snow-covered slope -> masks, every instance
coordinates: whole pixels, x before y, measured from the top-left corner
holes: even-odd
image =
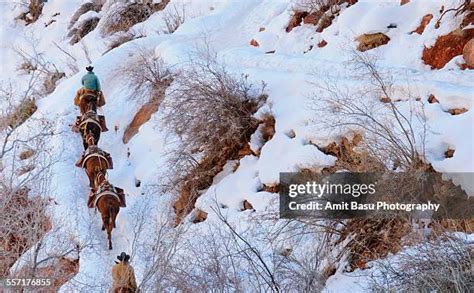
[[[62,227],[57,231],[53,229],[45,238],[57,239],[57,233],[74,237],[79,243],[92,243],[80,252],[80,266],[78,274],[62,287],[63,292],[82,291],[104,291],[111,283],[110,269],[116,256],[122,251],[130,252],[139,283],[144,279],[152,261],[151,247],[157,239],[156,228],[164,225],[167,235],[178,229],[183,242],[203,244],[214,234],[216,225],[222,225],[214,209],[219,206],[231,225],[244,232],[263,253],[264,259],[272,260],[272,249],[260,236],[284,223],[273,217],[278,209],[278,196],[260,189],[263,185],[270,186],[278,184],[280,172],[296,171],[304,167],[321,168],[333,165],[335,158],[321,152],[312,143],[323,144],[336,140],[339,134],[313,124],[314,113],[308,105],[310,96],[315,94],[314,81],[330,78],[345,86],[357,86],[361,82],[350,78],[353,72],[348,73],[348,63],[357,44],[354,39],[363,33],[384,32],[392,39],[389,43],[369,52],[379,57],[379,64],[394,77],[394,83],[401,87],[408,84],[416,96],[426,100],[431,93],[439,100],[438,104],[425,104],[425,110],[429,131],[427,141],[427,158],[436,170],[442,172],[474,172],[473,150],[474,146],[473,127],[474,71],[460,70],[456,63],[462,63],[462,56],[456,57],[442,70],[433,70],[421,60],[423,48],[434,44],[437,37],[450,32],[459,25],[460,18],[446,18],[438,30],[431,21],[422,35],[408,33],[417,27],[425,14],[432,13],[436,20],[441,5],[449,6],[454,0],[413,1],[400,7],[400,0],[375,1],[363,0],[343,10],[330,27],[318,34],[311,24],[303,24],[286,33],[286,27],[297,4],[290,0],[253,0],[171,1],[165,10],[157,12],[145,21],[134,26],[144,37],[126,43],[104,54],[111,38],[102,36],[97,28],[85,36],[81,42],[71,45],[67,37],[69,20],[83,1],[50,0],[45,3],[42,15],[35,23],[27,26],[14,19],[20,9],[13,3],[1,3],[1,49],[2,81],[13,80],[18,90],[26,86],[29,77],[16,72],[21,61],[13,48],[29,48],[33,35],[37,51],[67,75],[57,82],[55,91],[37,101],[38,110],[34,115],[51,117],[59,134],[51,142],[51,146],[61,159],[53,167],[51,196],[57,204],[51,207],[54,227]],[[196,207],[208,213],[207,221],[194,225],[188,217],[179,229],[167,224],[174,218],[172,206],[174,198],[159,188],[167,170],[166,153],[172,148],[162,110],[158,111],[125,146],[122,141],[124,130],[144,101],[131,90],[126,76],[119,75],[117,71],[136,55],[138,47],[159,57],[176,73],[193,59],[200,58],[199,51],[208,47],[217,54],[217,60],[235,74],[246,73],[253,82],[265,81],[269,97],[266,108],[270,107],[276,121],[275,136],[262,147],[260,157],[250,155],[242,158],[237,171],[228,166],[196,202]],[[73,165],[82,153],[81,138],[69,129],[79,111],[71,104],[89,57],[102,83],[107,103],[101,110],[111,131],[102,134],[99,146],[112,155],[115,167],[109,173],[109,181],[126,190],[128,208],[121,209],[113,235],[114,250],[106,251],[106,235],[101,231],[100,214],[86,207],[88,181],[83,171]],[[159,34],[163,27],[163,16],[174,5],[185,8],[187,20],[172,34]],[[302,239],[305,243],[287,243],[281,238],[277,245],[288,245],[298,254],[311,244],[312,239]],[[339,273],[327,282],[329,292],[339,292],[345,289],[338,280],[342,278]],[[453,116],[445,111],[452,108],[467,108],[466,114]],[[244,199],[251,203],[255,211],[240,211]],[[452,158],[444,158],[447,147],[457,150]],[[76,73],[70,69],[71,57],[80,70]],[[329,44],[322,48],[316,46],[323,39]],[[251,39],[258,41],[259,47],[250,46]],[[247,284],[241,287],[250,291],[255,288]],[[392,22],[398,25],[393,29],[387,28]],[[57,21],[45,27],[52,18]],[[136,187],[136,179],[141,181],[140,187]],[[193,252],[184,250],[182,254]]]

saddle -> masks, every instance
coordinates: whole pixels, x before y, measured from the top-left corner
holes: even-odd
[[[74,164],[78,167],[84,168],[86,162],[89,157],[96,156],[104,158],[107,162],[107,169],[113,169],[113,163],[112,158],[108,152],[104,151],[98,147],[96,146],[89,146],[84,152],[80,159]]]
[[[97,115],[96,113],[92,112],[88,112],[81,116],[76,116],[76,119],[74,124],[72,127],[73,132],[79,132],[80,128],[84,123],[88,123],[88,122],[97,124],[101,129],[101,132],[105,132],[109,130],[108,129],[106,125],[105,117],[102,115]]]
[[[95,208],[97,205],[98,200],[103,196],[107,194],[115,196],[118,201],[119,201],[120,207],[126,207],[126,202],[124,190],[118,187],[116,187],[106,181],[104,181],[99,187],[97,191],[94,193],[91,192],[91,194],[89,197],[87,204],[88,208]]]
[[[100,91],[91,90],[83,88],[82,88],[78,90],[74,99],[74,105],[79,106],[81,102],[82,99],[87,97],[90,98],[96,99],[97,105],[97,107],[101,107],[105,105],[105,98],[102,92]]]

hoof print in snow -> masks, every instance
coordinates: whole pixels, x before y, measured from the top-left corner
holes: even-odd
[[[420,35],[422,35],[426,27],[430,22],[432,20],[433,16],[432,14],[428,14],[423,17],[419,26],[413,31],[410,34],[416,33]]]
[[[250,45],[255,47],[259,47],[260,46],[258,42],[254,39],[253,38],[250,42]]]
[[[286,133],[287,136],[292,139],[296,137],[296,134],[294,130],[293,129]]]
[[[435,103],[439,103],[438,99],[436,99],[436,98],[432,93],[428,98],[428,102],[431,104]]]
[[[474,38],[474,29],[470,29],[462,30],[458,29],[448,34],[438,37],[434,45],[429,48],[425,47],[423,51],[422,58],[424,63],[431,66],[431,69],[440,69],[442,68],[455,57],[463,54],[463,50],[468,41]]]
[[[398,27],[396,23],[391,23],[386,27],[389,29],[397,28]]]
[[[356,38],[356,41],[360,42],[357,48],[357,49],[362,52],[373,49],[386,44],[390,41],[389,37],[382,33],[374,33],[372,34],[364,34]]]
[[[259,32],[261,32],[265,31],[265,27],[260,27],[259,30]]]
[[[468,109],[464,108],[456,108],[454,109],[449,109],[448,112],[452,115],[459,115],[464,113],[468,111]]]
[[[273,50],[265,52],[265,54],[273,54],[277,51],[276,50]]]
[[[448,149],[445,153],[444,152],[445,158],[452,158],[455,152],[455,150],[450,148],[448,148]]]
[[[135,185],[137,188],[141,186],[141,181],[139,179],[135,179]]]
[[[324,47],[328,44],[327,41],[323,40],[319,42],[318,45],[319,48],[323,48]]]
[[[200,223],[206,220],[207,218],[208,213],[205,212],[201,210],[197,209],[197,210],[194,217],[193,221],[191,222],[195,223],[193,224]]]
[[[288,257],[292,254],[293,250],[292,248],[285,248],[281,250],[280,255],[282,255],[284,257]]]
[[[241,211],[249,210],[253,210],[253,211],[255,210],[250,202],[246,200],[244,200],[242,204],[243,208],[242,206]]]

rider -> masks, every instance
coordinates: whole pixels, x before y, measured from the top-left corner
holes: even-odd
[[[103,94],[101,88],[100,82],[97,76],[93,71],[94,67],[90,65],[86,67],[87,73],[81,78],[82,88],[78,90],[74,99],[74,104],[79,107],[81,95],[88,94],[96,95],[98,99],[97,104],[98,107],[105,105],[105,99]]]
[[[128,255],[123,251],[117,258],[120,262],[115,264],[112,268],[112,273],[113,283],[112,292],[116,293],[135,292],[137,291],[137,286],[133,267],[129,263],[130,255]]]

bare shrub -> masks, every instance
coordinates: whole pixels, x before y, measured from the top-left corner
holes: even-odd
[[[318,122],[332,129],[359,131],[365,134],[360,148],[367,150],[371,158],[380,164],[387,166],[391,164],[387,169],[413,170],[426,167],[424,153],[427,128],[426,120],[423,109],[423,103],[415,99],[408,90],[405,94],[409,97],[406,102],[396,101],[394,84],[390,76],[385,76],[377,67],[376,60],[363,53],[354,52],[353,64],[355,64],[355,69],[361,71],[362,80],[368,83],[359,89],[355,88],[348,89],[329,81],[317,86],[325,92],[324,97],[314,97],[314,109],[324,117],[331,114],[331,120],[318,120]],[[408,110],[402,107],[409,106]]]
[[[71,18],[68,28],[69,29],[71,29],[76,23],[82,15],[90,11],[93,11],[98,12],[101,10],[102,6],[103,5],[101,1],[97,1],[93,0],[89,2],[86,2],[79,7],[76,11]]]
[[[396,291],[403,292],[412,292],[416,291],[425,292],[470,292],[474,286],[474,276],[472,272],[472,268],[474,259],[474,243],[459,238],[446,236],[442,238],[426,242],[417,246],[406,250],[393,257],[388,261],[379,261],[375,266],[375,271],[371,276],[371,289],[378,292]]]
[[[73,29],[69,32],[68,36],[72,36],[71,41],[70,39],[70,44],[73,45],[80,41],[85,36],[96,28],[99,22],[100,18],[96,16],[95,17],[91,17],[84,20],[79,23],[76,23]]]
[[[67,75],[63,72],[54,71],[45,76],[43,83],[44,93],[46,95],[51,93],[55,90],[57,81],[58,81]]]
[[[180,138],[182,152],[173,155],[171,159],[171,186],[177,186],[181,191],[181,197],[175,206],[179,218],[183,215],[188,213],[198,195],[200,190],[207,188],[212,182],[212,178],[219,172],[227,161],[236,158],[240,149],[249,141],[250,136],[256,129],[259,122],[253,115],[265,101],[267,96],[263,94],[264,85],[259,89],[255,89],[253,84],[249,82],[245,74],[238,77],[229,73],[223,66],[219,66],[213,59],[208,58],[206,62],[193,64],[189,69],[178,74],[173,85],[172,98],[165,100],[166,113],[164,121]]]
[[[0,166],[0,242],[2,275],[7,275],[10,268],[20,256],[38,242],[51,227],[46,210],[49,202],[46,196],[47,192],[49,173],[50,168],[54,162],[54,156],[48,152],[45,146],[48,139],[54,134],[51,123],[47,120],[42,118],[30,118],[31,108],[37,109],[33,102],[25,102],[13,108],[7,105],[15,105],[13,101],[17,98],[16,94],[9,89],[2,88],[2,101],[7,103],[2,105],[0,116]],[[20,149],[35,150],[30,152],[26,157],[23,152],[18,155]],[[27,125],[23,127],[27,119],[36,122],[35,126]],[[22,132],[15,131],[22,125]]]
[[[37,46],[39,40],[33,35],[31,35],[26,39],[29,45],[19,48],[14,48],[15,52],[21,57],[23,61],[18,70],[28,75],[29,75],[27,89],[24,93],[23,99],[36,99],[53,92],[56,87],[56,82],[66,75],[65,73],[60,71],[55,64],[48,60],[43,52],[38,51]]]
[[[112,39],[107,46],[107,50],[103,53],[105,54],[110,51],[120,46],[125,43],[126,43],[135,39],[141,38],[146,36],[142,33],[140,33],[133,31],[129,31],[125,32],[119,32],[114,35]]]
[[[180,10],[176,5],[173,5],[173,9],[170,9],[163,13],[163,19],[165,23],[166,29],[163,33],[170,34],[171,34],[177,30],[179,26],[185,22],[185,20],[186,14],[184,5],[183,5]]]
[[[117,70],[117,74],[126,77],[133,89],[135,96],[131,98],[144,98],[147,100],[157,96],[163,97],[164,92],[173,80],[174,76],[169,69],[163,62],[161,58],[155,56],[153,50],[147,50],[143,48],[137,47],[135,55],[130,60],[130,61],[123,65]]]
[[[312,12],[319,11],[324,12],[329,11],[333,14],[337,13],[340,10],[339,5],[345,2],[347,2],[343,0],[305,0],[300,4],[304,7],[311,13]]]
[[[143,48],[137,48],[136,53],[129,61],[117,69],[117,74],[126,78],[133,89],[134,96],[129,98],[142,102],[142,105],[126,128],[123,137],[123,142],[126,143],[136,134],[141,126],[148,121],[151,117],[159,108],[165,96],[165,92],[173,80],[174,76],[168,68],[159,57],[155,57],[153,50],[146,50]]]
[[[34,0],[26,1],[28,0],[23,0],[19,2],[21,3],[19,4],[25,7],[25,12],[21,13],[20,15],[15,18],[18,19],[25,21],[26,25],[32,24],[32,23],[36,22],[41,15],[45,0]]]
[[[41,239],[47,231],[51,230],[51,225],[45,211],[48,202],[40,198],[36,198],[32,200],[28,199],[28,188],[23,188],[17,191],[11,190],[2,183],[1,189],[0,210],[1,210],[0,219],[2,224],[0,227],[0,246],[2,249],[2,258],[0,262],[3,268],[1,272],[2,276],[8,275],[8,270],[22,254]]]
[[[396,180],[388,175],[381,185],[388,194],[409,194],[416,185],[413,171],[432,172],[431,168],[425,161],[424,153],[427,128],[423,110],[423,103],[418,101],[407,88],[400,89],[395,87],[391,76],[380,71],[375,60],[365,53],[354,51],[352,63],[359,74],[354,79],[361,83],[347,88],[328,80],[322,85],[317,85],[322,94],[314,98],[315,109],[319,117],[330,117],[330,119],[316,119],[322,126],[345,135],[349,133],[356,133],[352,142],[344,137],[339,141],[322,149],[331,152],[338,157],[338,166],[346,170],[358,172],[362,171],[369,172],[376,171],[386,175],[391,170],[405,171]],[[412,231],[411,222],[399,212],[379,218],[353,219],[345,223],[339,231],[340,235],[338,243],[344,243],[344,250],[350,270],[366,267],[367,262],[401,250],[403,237]],[[397,100],[396,94],[401,92],[406,97],[406,101]]]
[[[164,9],[170,0],[166,0],[156,4],[152,3],[134,2],[136,3],[120,2],[111,2],[111,5],[105,9],[105,14],[103,18],[103,23],[101,23],[101,33],[104,35],[109,35],[121,31],[127,31],[136,24],[144,21],[150,17],[155,12]]]
[[[13,129],[17,128],[19,126],[25,122],[28,118],[32,116],[35,111],[36,111],[37,107],[34,99],[25,99],[20,102],[20,103],[12,112],[9,117],[9,121],[8,125]]]
[[[446,14],[450,12],[454,12],[454,16],[457,16],[467,12],[469,13],[473,13],[474,11],[474,2],[473,4],[471,0],[458,0],[458,6],[457,6],[444,10],[444,5],[440,12],[441,14],[435,24],[435,28],[439,28],[441,23],[441,21]]]

